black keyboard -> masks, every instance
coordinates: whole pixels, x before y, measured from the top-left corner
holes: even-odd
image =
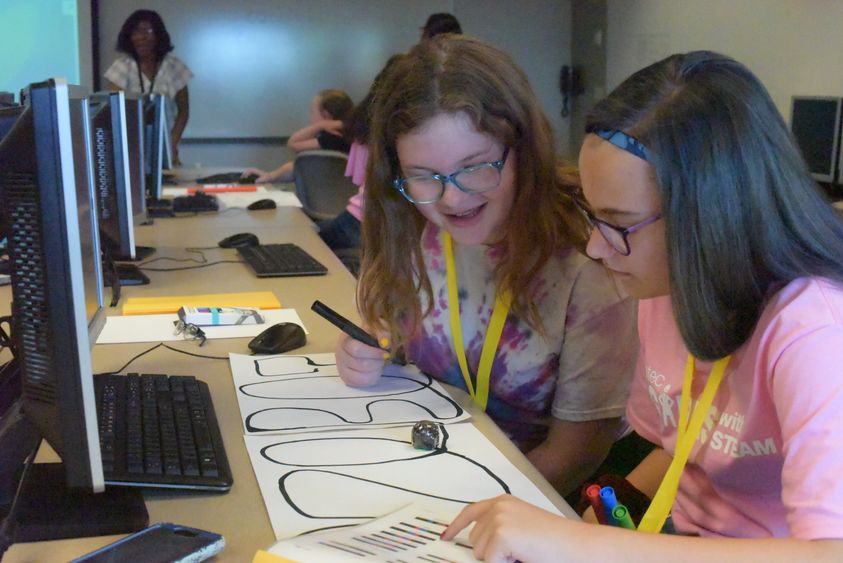
[[[196,194],[187,196],[180,196],[173,199],[172,205],[174,213],[201,212],[211,212],[218,211],[218,202],[216,197],[212,195],[201,193]]]
[[[219,173],[196,179],[197,184],[253,184],[257,178],[257,175],[249,175],[245,177],[242,177],[242,172],[229,172],[225,173]]]
[[[189,376],[170,376],[158,374],[137,374],[119,375],[99,374],[94,377],[101,448],[106,484],[112,485],[226,491],[232,486],[233,480],[207,384]]]
[[[166,199],[147,198],[146,202],[147,216],[153,218],[171,217],[174,216],[172,200]]]
[[[317,261],[302,249],[294,244],[269,244],[247,247],[238,247],[237,251],[259,277],[304,276],[323,275],[327,274],[327,268]]]

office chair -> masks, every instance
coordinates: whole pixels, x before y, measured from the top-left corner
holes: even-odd
[[[347,155],[337,151],[316,150],[300,152],[295,159],[294,172],[294,181],[296,194],[302,204],[304,212],[312,219],[316,221],[334,218],[345,209],[349,198],[357,192],[357,187],[344,174],[347,161]]]

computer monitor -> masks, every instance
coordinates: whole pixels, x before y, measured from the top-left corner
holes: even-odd
[[[91,132],[93,139],[94,182],[98,200],[98,219],[103,244],[107,246],[110,255],[117,257],[124,256],[132,260],[135,256],[134,223],[133,203],[131,193],[131,177],[127,128],[127,119],[124,95],[122,91],[94,93],[89,98],[91,118]]]
[[[101,271],[89,194],[92,187],[86,150],[86,134],[78,134],[87,117],[87,102],[78,90],[57,79],[31,85],[27,97],[28,105],[0,144],[0,167],[3,171],[3,207],[8,211],[9,253],[12,264],[13,332],[23,377],[23,396],[26,415],[61,457],[65,467],[67,483],[71,486],[103,490],[104,486],[95,409],[90,349],[103,323]]]
[[[134,227],[148,224],[145,178],[143,100],[140,96],[125,94],[126,129],[130,177],[131,199]],[[154,252],[156,248],[135,244],[135,250],[134,261],[146,260]],[[132,260],[127,256],[120,256],[119,260]]]
[[[792,100],[791,117],[791,130],[807,164],[813,178],[820,182],[836,183],[838,174],[838,153],[840,145],[841,117],[841,97],[818,97],[794,96]]]
[[[109,505],[114,495],[102,492],[105,486],[100,446],[92,368],[91,348],[104,322],[102,277],[92,163],[90,125],[86,92],[59,79],[29,85],[25,105],[12,126],[0,142],[0,203],[7,212],[11,268],[12,312],[12,336],[21,376],[21,402],[25,418],[60,456],[62,464],[30,464],[18,501],[40,494],[21,514],[34,514],[58,535],[23,536],[27,541],[44,537],[67,537],[84,533],[102,533],[102,529],[114,529],[114,522],[96,523],[92,512],[81,522],[78,514],[58,514],[72,505],[69,498],[85,492]],[[40,504],[45,501],[55,502],[56,513]],[[57,531],[64,526],[74,531],[69,533]],[[72,491],[67,499],[61,494]]]
[[[126,128],[127,144],[128,150],[132,208],[134,225],[138,226],[146,222],[145,172],[144,151],[143,100],[139,97],[125,94]]]
[[[166,131],[165,101],[163,96],[156,94],[151,94],[144,97],[144,150],[147,197],[154,200],[162,200],[162,172],[164,157],[164,147]]]
[[[133,203],[131,184],[131,162],[128,138],[128,123],[124,93],[120,91],[95,93],[89,99],[94,172],[93,176],[98,203],[98,219],[107,271],[115,274],[106,276],[107,284],[115,287],[114,302],[120,297],[113,278],[117,277],[120,285],[137,285],[149,283],[149,279],[135,266],[114,263],[120,260],[134,260],[136,256]]]

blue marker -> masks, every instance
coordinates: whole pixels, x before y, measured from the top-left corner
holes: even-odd
[[[615,526],[619,525],[618,521],[613,517],[612,512],[618,504],[614,489],[611,487],[607,486],[600,489],[600,496],[606,516],[607,522]]]

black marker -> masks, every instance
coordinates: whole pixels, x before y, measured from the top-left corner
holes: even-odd
[[[330,322],[351,337],[370,346],[388,350],[380,345],[380,344],[374,337],[352,322],[339,314],[320,301],[316,300],[312,305],[311,309],[318,314]]]

